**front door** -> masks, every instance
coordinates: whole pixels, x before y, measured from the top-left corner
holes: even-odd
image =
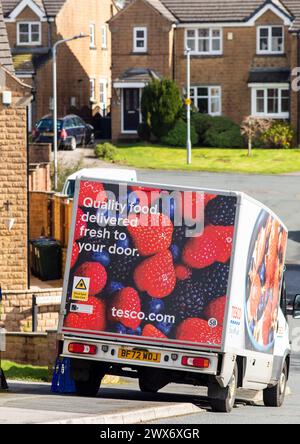
[[[137,132],[140,121],[140,88],[124,88],[123,91],[123,132]]]

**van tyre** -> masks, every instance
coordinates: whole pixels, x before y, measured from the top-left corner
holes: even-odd
[[[76,393],[78,396],[87,397],[96,397],[99,391],[103,377],[103,375],[102,374],[98,374],[95,372],[91,372],[89,379],[86,381],[77,381],[75,380]]]
[[[224,413],[229,413],[233,410],[235,403],[237,394],[238,380],[238,367],[236,363],[235,364],[233,374],[228,386],[225,388],[218,386],[214,386],[212,391],[213,392],[213,398],[210,399],[210,401],[213,412]],[[209,389],[209,396],[210,394],[210,387]]]
[[[149,383],[146,381],[142,379],[139,379],[139,385],[141,392],[146,393],[150,393],[154,394],[158,392],[159,390],[159,389],[151,385],[151,383]]]
[[[278,408],[282,406],[284,402],[286,391],[287,386],[288,374],[287,363],[285,362],[278,384],[276,386],[268,388],[263,391],[263,397],[264,405],[267,407],[276,407]]]

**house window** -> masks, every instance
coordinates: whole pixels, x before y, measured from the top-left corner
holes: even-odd
[[[133,33],[133,38],[134,42],[133,43],[133,50],[134,52],[143,53],[147,52],[147,28],[134,28]]]
[[[106,109],[107,95],[107,81],[105,80],[100,80],[99,87],[99,101],[101,110],[105,110]]]
[[[252,114],[256,116],[275,118],[288,119],[290,115],[290,91],[289,86],[278,86],[269,84],[269,86],[256,86],[252,87]]]
[[[41,23],[37,22],[19,22],[17,25],[17,44],[20,45],[30,46],[41,45]]]
[[[90,100],[91,102],[95,102],[96,96],[95,92],[96,82],[95,78],[91,78],[90,81]]]
[[[193,102],[195,107],[199,110],[199,112],[212,115],[212,116],[221,115],[221,88],[218,86],[208,86],[210,87],[202,86],[191,87],[191,98]]]
[[[107,49],[107,25],[102,25],[101,28],[101,45],[102,49]]]
[[[192,54],[204,54],[218,55],[222,54],[222,30],[219,28],[201,28],[197,29],[186,29],[185,47],[190,49]]]
[[[257,29],[257,54],[282,54],[284,51],[284,28],[281,26],[262,26]]]
[[[95,24],[90,24],[89,28],[90,40],[90,48],[94,48],[96,47],[95,34]]]

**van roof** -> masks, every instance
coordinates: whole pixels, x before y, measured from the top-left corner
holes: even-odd
[[[127,181],[131,180],[132,181],[137,181],[137,174],[135,170],[126,169],[110,168],[86,168],[78,171],[69,176],[67,180],[75,180],[78,178],[82,177],[94,179],[104,179],[108,180],[110,177],[116,179],[116,174],[118,174],[118,179]]]

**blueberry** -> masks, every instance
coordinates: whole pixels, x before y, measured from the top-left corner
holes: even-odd
[[[127,329],[127,334],[129,335],[140,336],[142,335],[142,331],[141,327],[139,327],[135,330],[131,329]]]
[[[126,248],[130,247],[130,241],[129,237],[125,237],[127,238],[123,240],[118,240],[117,243],[117,248],[122,248],[126,249]]]
[[[129,192],[131,193],[128,193],[128,211],[129,211],[134,208],[133,207],[132,204],[135,206],[139,205],[140,201],[140,200],[137,194],[133,192]]]
[[[127,332],[127,330],[126,328],[123,324],[119,323],[118,323],[113,326],[113,331],[116,333],[125,335]]]
[[[97,262],[101,264],[105,267],[107,267],[110,263],[110,255],[105,251],[102,252],[92,253],[91,257],[91,261]]]
[[[165,307],[165,304],[163,300],[157,299],[152,299],[149,304],[149,310],[151,313],[158,314],[164,311]]]
[[[257,313],[257,319],[259,320],[261,319],[263,315],[265,310],[265,306],[264,299],[265,298],[261,297],[260,304],[259,302]]]
[[[124,288],[124,285],[118,282],[112,281],[108,284],[108,285],[106,289],[109,294],[112,294],[118,291],[119,291]]]
[[[180,249],[176,244],[172,244],[170,248],[173,258],[174,262],[177,262],[180,258]]]
[[[174,221],[175,215],[176,206],[176,202],[174,198],[171,198],[169,202],[170,202],[170,206],[168,207],[167,205],[166,209],[164,208],[162,199],[160,199],[157,201],[156,201],[155,205],[159,211],[163,213],[167,216],[173,221]]]
[[[156,323],[156,326],[161,332],[167,336],[169,335],[173,327],[173,324],[171,323],[166,323],[162,322],[160,323]]]
[[[254,335],[255,325],[255,321],[253,320],[250,325],[250,330],[252,334],[253,335]]]
[[[272,329],[269,334],[269,344],[272,344],[274,340],[274,332]]]

